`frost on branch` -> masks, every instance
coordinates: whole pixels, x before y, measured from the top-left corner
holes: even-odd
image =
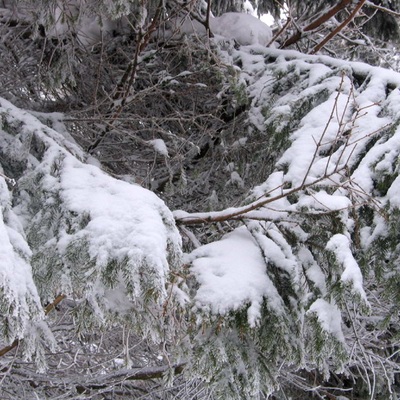
[[[0,132],[2,165],[5,174],[18,180],[16,188],[10,194],[2,177],[1,196],[2,223],[0,232],[2,237],[1,277],[2,301],[17,322],[4,329],[6,341],[24,337],[28,319],[33,321],[43,316],[39,296],[43,304],[53,301],[57,295],[63,294],[77,301],[75,309],[77,328],[83,332],[123,321],[141,335],[147,335],[158,343],[160,331],[169,328],[161,323],[167,310],[164,303],[170,296],[170,273],[181,264],[180,239],[171,214],[163,202],[152,193],[138,186],[114,179],[103,172],[97,166],[84,163],[84,154],[76,145],[43,124],[29,113],[19,110],[6,101],[1,99],[2,128]]]
[[[353,370],[367,366],[377,374],[390,376],[391,362],[373,344],[379,334],[382,323],[389,324],[387,334],[393,336],[399,329],[397,314],[400,252],[397,239],[399,226],[399,196],[398,159],[400,152],[398,107],[400,74],[358,63],[346,63],[326,57],[311,57],[292,52],[249,46],[223,54],[241,69],[241,80],[245,83],[251,103],[248,115],[247,143],[259,135],[264,135],[263,151],[255,151],[250,162],[242,170],[251,172],[251,165],[258,165],[259,176],[247,175],[255,183],[248,197],[238,206],[219,211],[192,213],[174,212],[178,222],[189,227],[198,224],[230,222],[236,228],[220,240],[196,248],[188,257],[197,286],[194,298],[194,310],[201,310],[200,323],[215,332],[221,332],[217,340],[208,332],[195,338],[206,347],[225,354],[222,362],[214,360],[223,372],[235,358],[246,364],[246,371],[230,368],[233,379],[241,379],[248,384],[236,388],[244,398],[252,395],[239,391],[252,385],[264,385],[249,376],[268,375],[273,383],[278,366],[284,365],[289,371],[292,364],[310,369],[319,368],[325,380],[332,372],[358,375]],[[268,353],[268,366],[247,361],[245,353],[251,349],[259,356]],[[378,383],[384,390],[391,391],[389,380]],[[241,343],[245,351],[238,350],[232,343]],[[387,289],[386,294],[376,287],[377,282]],[[264,166],[265,154],[269,157],[269,164]],[[382,313],[385,302],[392,305]],[[200,357],[199,367],[207,368]],[[371,358],[365,356],[370,351],[375,355]],[[370,376],[362,376],[369,382]]]
[[[43,312],[35,284],[32,278],[32,269],[30,263],[32,252],[28,245],[22,228],[17,216],[16,216],[11,207],[11,199],[7,185],[3,177],[0,177],[0,241],[1,245],[0,252],[0,322],[5,340],[10,343],[25,336],[27,330],[30,330],[32,326],[43,318]]]

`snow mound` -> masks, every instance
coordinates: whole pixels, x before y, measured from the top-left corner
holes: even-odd
[[[272,29],[267,25],[257,18],[249,14],[233,12],[223,14],[219,17],[213,18],[210,19],[210,25],[212,32],[228,39],[234,39],[239,45],[250,45],[259,44],[265,46],[269,44],[272,39]]]
[[[204,311],[224,315],[233,310],[237,310],[248,304],[248,321],[250,326],[255,326],[261,315],[260,309],[262,305],[264,296],[266,297],[270,307],[278,314],[282,312],[283,308],[280,297],[266,272],[266,265],[262,254],[256,242],[250,233],[245,227],[240,227],[224,237],[221,241],[208,244],[197,249],[189,255],[188,261],[193,263],[192,271],[201,286],[195,295],[194,302],[197,308]]]
[[[236,12],[229,12],[217,17],[210,17],[209,23],[212,33],[225,39],[234,40],[240,45],[253,45],[257,44],[266,46],[272,41],[272,29],[259,19],[249,14]],[[200,37],[206,36],[207,32],[204,24],[192,19],[188,16],[169,18],[166,27],[166,31],[157,33],[165,38],[183,35],[196,35]]]

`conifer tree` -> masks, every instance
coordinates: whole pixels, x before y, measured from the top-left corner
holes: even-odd
[[[215,16],[227,11],[242,11],[243,2],[101,1],[80,2],[38,1],[20,2],[4,1],[0,14],[0,97],[0,323],[1,388],[5,398],[171,398],[271,399],[323,397],[388,399],[398,396],[399,269],[398,265],[399,185],[397,160],[400,153],[398,108],[400,76],[394,71],[325,54],[366,59],[362,49],[382,14],[395,18],[396,2],[291,2],[290,16],[297,19],[276,37],[277,45],[271,48],[255,43],[245,45],[210,31],[210,6]],[[257,13],[271,12],[278,16],[277,2],[258,2]],[[395,39],[395,19],[387,32],[378,32]],[[342,50],[335,45],[352,42],[360,47]],[[374,60],[382,60],[382,49]]]

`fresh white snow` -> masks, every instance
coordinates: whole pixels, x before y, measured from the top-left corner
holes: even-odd
[[[272,312],[279,314],[284,310],[279,294],[266,273],[266,264],[259,247],[252,236],[245,227],[241,227],[228,234],[220,241],[203,246],[191,253],[186,261],[194,263],[191,270],[200,286],[194,298],[194,304],[198,309],[208,311],[214,314],[225,315],[231,311],[240,309],[244,306],[248,306],[248,319],[250,326],[255,326],[261,316],[260,309],[265,297],[268,305]]]
[[[15,320],[10,339],[24,336],[30,324],[44,317],[38,290],[44,301],[51,301],[61,293],[82,300],[88,300],[95,314],[101,320],[107,309],[114,313],[136,312],[138,317],[147,293],[151,292],[154,297],[154,315],[162,311],[162,305],[168,295],[170,270],[180,266],[181,240],[171,212],[155,194],[139,186],[115,179],[103,172],[75,143],[41,123],[35,116],[14,106],[4,99],[0,99],[0,111],[7,126],[17,126],[17,132],[12,134],[0,129],[2,147],[23,170],[21,177],[17,178],[18,192],[12,209],[11,194],[2,176],[0,176],[0,284]],[[45,285],[35,282],[33,272],[38,277],[47,276]],[[115,282],[108,284],[107,274],[114,274]],[[35,152],[25,146],[35,142]],[[42,257],[39,263],[32,261],[39,253]],[[86,157],[91,164],[83,163]],[[176,287],[175,293],[183,296]],[[27,235],[31,238],[28,246]]]
[[[327,270],[334,265],[320,265],[307,246],[308,239],[314,234],[312,226],[302,229],[298,218],[308,214],[314,217],[335,214],[343,224],[341,233],[332,234],[321,249],[333,252],[340,269],[338,280],[351,295],[368,303],[362,272],[353,254],[352,236],[357,228],[351,212],[362,206],[400,208],[400,178],[396,178],[382,195],[374,189],[375,182],[386,174],[397,174],[400,151],[400,127],[390,125],[399,115],[399,90],[395,89],[387,96],[387,82],[391,88],[400,85],[400,74],[358,63],[348,63],[323,56],[308,56],[296,52],[265,48],[273,35],[267,25],[248,15],[230,13],[211,20],[215,33],[242,45],[239,49],[220,50],[226,62],[241,65],[239,82],[244,84],[251,102],[249,129],[234,146],[241,146],[251,139],[252,127],[263,132],[271,122],[283,136],[300,100],[319,99],[287,133],[288,146],[279,153],[273,173],[260,179],[260,184],[252,189],[243,205],[218,211],[193,213],[177,210],[173,214],[157,196],[138,186],[112,178],[100,170],[69,137],[44,126],[37,118],[1,99],[0,110],[21,129],[16,138],[0,130],[3,147],[13,152],[17,161],[27,160],[26,171],[19,181],[22,187],[19,200],[12,210],[9,190],[1,177],[0,281],[10,303],[23,320],[13,336],[22,336],[29,313],[27,298],[40,303],[32,274],[31,257],[36,250],[28,246],[24,233],[34,224],[40,225],[47,209],[58,208],[61,221],[71,223],[51,228],[57,233],[46,239],[39,250],[56,253],[61,265],[68,264],[68,253],[75,244],[87,242],[90,268],[86,280],[94,279],[84,294],[100,316],[104,312],[95,301],[100,294],[109,308],[117,307],[122,312],[127,312],[132,301],[141,301],[148,271],[160,299],[158,306],[166,299],[171,255],[179,265],[181,241],[174,219],[179,222],[191,219],[206,220],[210,218],[247,217],[247,221],[215,242],[202,245],[194,238],[195,250],[184,257],[198,286],[191,297],[175,286],[172,291],[199,316],[229,316],[233,311],[246,310],[249,326],[257,327],[266,307],[271,314],[283,315],[289,303],[303,312],[302,316],[315,315],[325,331],[342,342],[341,309],[328,294]],[[360,230],[360,248],[367,249],[376,238],[387,233],[386,220],[376,212],[371,225]],[[42,207],[34,216],[30,214],[30,199],[23,187],[41,175]],[[118,276],[118,285],[109,288],[102,280],[102,274],[111,262],[126,266]],[[274,99],[274,88],[279,76],[291,73],[297,80],[278,98]],[[272,267],[291,285],[295,298],[280,292],[270,275]],[[43,157],[34,158],[24,146],[36,134],[44,144]],[[65,269],[57,286],[69,295],[76,291],[69,269]],[[244,178],[233,167],[229,169],[228,185],[244,186]],[[160,138],[148,142],[160,156],[168,156],[167,144]],[[293,246],[285,234],[285,229],[293,235],[297,246]],[[180,27],[192,33],[201,28],[192,25]],[[354,83],[353,74],[361,77],[362,85]],[[128,282],[130,295],[125,296]],[[269,115],[264,115],[267,104]]]
[[[252,103],[249,115],[249,123],[261,131],[272,121],[279,130],[278,121],[282,121],[282,130],[296,110],[292,107],[300,101],[313,98],[325,93],[290,132],[290,145],[279,158],[274,172],[252,191],[245,205],[213,212],[187,213],[175,210],[174,215],[178,221],[192,219],[206,220],[240,215],[255,220],[220,240],[197,248],[187,257],[192,263],[192,270],[200,286],[195,296],[196,306],[205,311],[225,315],[230,311],[245,306],[249,311],[249,323],[253,326],[261,315],[251,312],[264,296],[268,303],[282,306],[280,294],[275,290],[264,291],[254,282],[268,283],[268,262],[288,273],[297,289],[303,277],[312,282],[319,292],[303,292],[305,305],[311,297],[315,300],[308,307],[309,313],[315,313],[323,328],[338,339],[343,340],[340,309],[334,302],[327,299],[327,272],[320,266],[306,246],[301,246],[294,252],[274,224],[290,229],[300,242],[306,242],[313,231],[305,232],[295,223],[297,215],[305,212],[322,216],[337,212],[343,225],[344,232],[332,236],[326,244],[326,249],[333,252],[341,269],[338,278],[343,287],[355,298],[368,305],[362,272],[354,256],[351,238],[357,226],[350,211],[368,203],[376,213],[373,226],[360,229],[361,246],[366,250],[377,237],[386,235],[385,221],[378,210],[386,204],[394,208],[400,208],[400,178],[394,179],[383,198],[373,190],[377,177],[397,173],[397,162],[400,152],[400,127],[387,136],[386,131],[400,114],[398,110],[399,90],[395,89],[387,95],[387,82],[391,87],[400,86],[400,74],[361,63],[344,62],[323,56],[310,56],[291,51],[285,51],[250,45],[221,54],[232,62],[239,60],[242,67],[241,78],[245,84]],[[272,102],[276,73],[292,73],[298,76],[298,85]],[[365,82],[359,87],[353,82],[353,74],[364,77]],[[262,115],[265,104],[270,104],[269,117]],[[241,265],[246,265],[249,273],[243,278]],[[296,196],[289,202],[284,193],[292,193]],[[263,253],[255,257],[257,247]],[[372,147],[367,147],[371,140],[375,141]],[[303,191],[302,185],[311,185]],[[259,223],[260,218],[270,222]]]

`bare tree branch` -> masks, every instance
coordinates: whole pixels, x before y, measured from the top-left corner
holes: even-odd
[[[363,6],[366,0],[361,0],[350,14],[348,18],[344,21],[334,30],[329,34],[317,45],[311,50],[310,54],[314,54],[316,53],[323,48],[323,46],[327,43],[335,36],[345,28],[354,18]]]
[[[302,37],[304,32],[308,32],[312,31],[320,26],[346,7],[353,1],[351,0],[342,0],[342,1],[328,10],[327,12],[319,17],[304,28],[300,31],[299,31],[284,42],[281,46],[281,48],[287,47],[299,41]]]
[[[365,4],[366,7],[374,8],[375,9],[386,13],[391,14],[395,16],[400,17],[400,12],[397,12],[390,9],[386,7],[384,7],[380,5],[374,4],[374,3],[370,1],[366,1]]]

